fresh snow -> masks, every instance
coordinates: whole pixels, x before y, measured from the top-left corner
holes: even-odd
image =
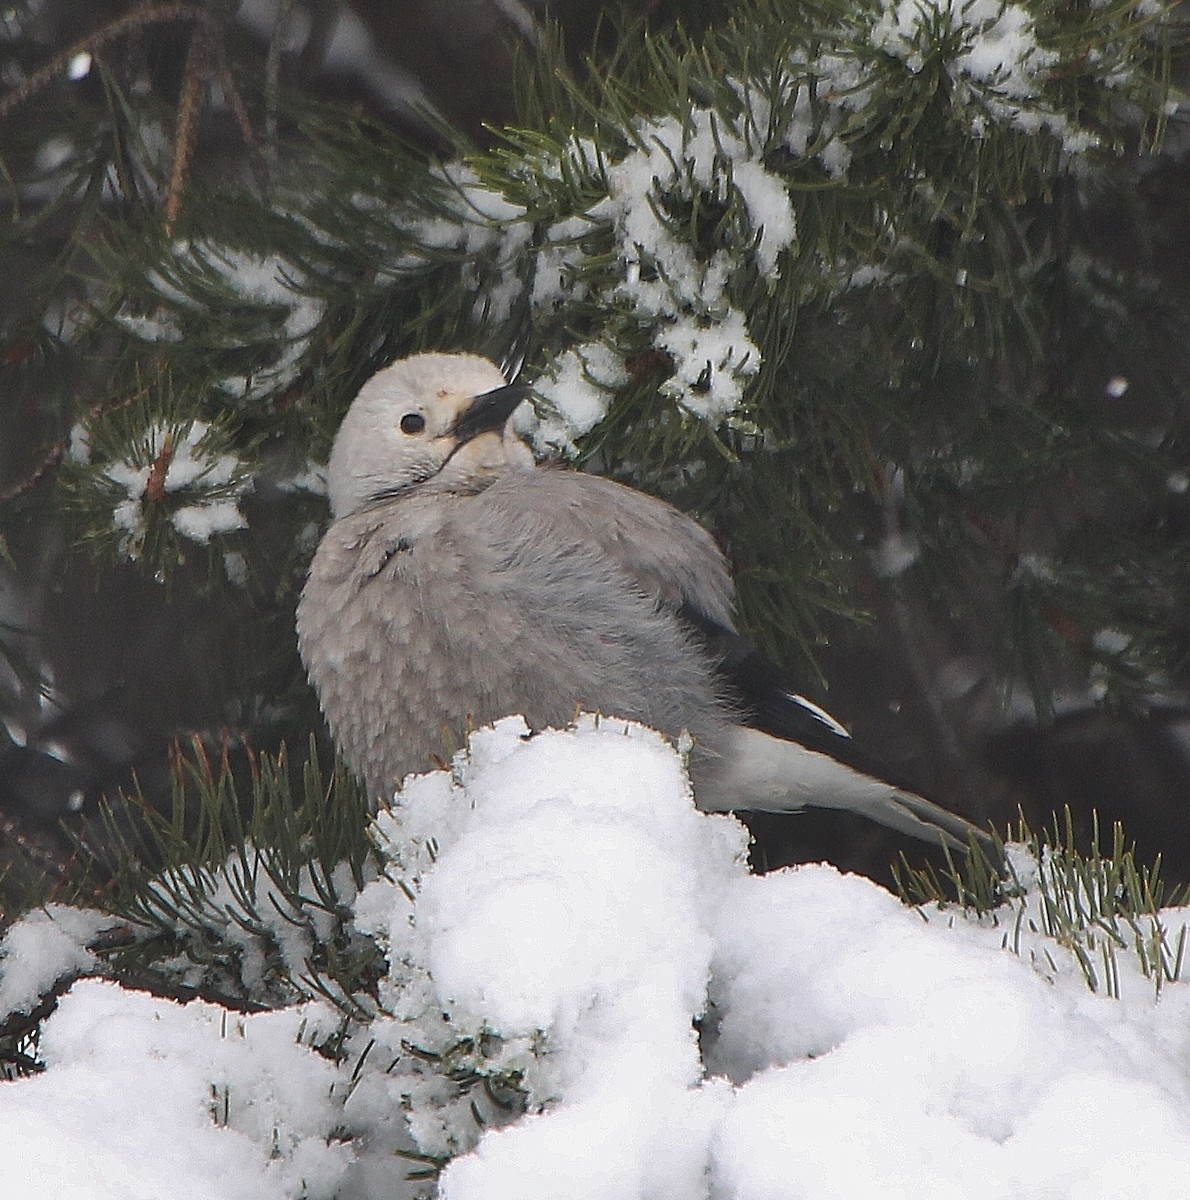
[[[458,161],[431,169],[444,186],[440,199],[453,208],[450,217],[413,216],[409,228],[420,244],[430,250],[456,250],[464,275],[460,286],[475,293],[473,313],[478,323],[498,326],[508,322],[524,290],[521,275],[526,255],[531,252],[532,230],[524,206],[515,203],[481,181],[472,168]],[[407,271],[424,265],[415,254],[397,266]]]
[[[796,241],[796,221],[787,185],[762,164],[763,146],[753,137],[753,127],[767,125],[750,114],[733,129],[720,113],[695,106],[681,120],[671,116],[640,122],[634,131],[637,147],[607,169],[608,196],[589,211],[588,217],[611,225],[622,272],[608,299],[611,308],[628,302],[639,315],[656,323],[655,343],[673,359],[674,371],[662,389],[684,409],[716,425],[739,409],[745,382],[758,371],[762,360],[743,314],[729,301],[728,286],[735,264],[723,250],[701,260],[663,217],[668,198],[692,200],[696,192],[725,204],[738,194],[757,240],[752,255],[756,271],[772,285],[779,275],[779,255]]]
[[[122,550],[134,559],[138,555],[147,529],[144,508],[151,473],[160,457],[166,463],[161,489],[168,494],[189,489],[197,502],[174,509],[169,518],[180,534],[204,545],[215,534],[225,534],[246,527],[246,521],[236,502],[252,483],[243,463],[235,456],[212,448],[212,427],[206,422],[197,419],[180,428],[157,422],[146,430],[139,445],[139,457],[110,463],[102,469],[109,480],[125,491],[127,497],[115,503],[112,523],[123,532]],[[77,438],[72,430],[72,452],[77,457],[91,452],[83,430]],[[163,459],[162,453],[168,444],[170,451]]]
[[[68,974],[92,970],[97,964],[96,956],[87,948],[87,944],[115,921],[95,911],[77,909],[58,904],[49,904],[42,910],[32,912],[9,929],[0,945],[2,968],[0,972],[0,1018],[9,1014],[31,1012],[60,979]]]
[[[48,1067],[43,1074],[0,1086],[0,1194],[7,1200],[162,1200],[281,1200],[286,1197],[331,1200],[350,1166],[350,1148],[327,1136],[336,1115],[335,1068],[308,1046],[311,1039],[334,1032],[334,1014],[313,1004],[249,1017],[198,1001],[185,1006],[94,979],[77,982],[46,1026],[39,1049]]]
[[[605,416],[616,388],[626,383],[629,377],[619,357],[599,343],[587,343],[566,351],[555,359],[549,373],[536,383],[535,390],[544,402],[544,412],[533,413],[526,405],[518,410],[518,429],[532,437],[538,446],[560,449],[569,454],[577,453],[576,439],[588,432]]]
[[[117,319],[131,335],[147,342],[176,341],[181,335],[178,313],[198,308],[202,302],[188,292],[181,281],[189,276],[208,278],[211,284],[231,290],[246,304],[277,311],[277,334],[269,344],[276,356],[269,365],[250,374],[231,373],[212,379],[210,387],[238,399],[256,399],[281,393],[297,379],[303,355],[326,310],[325,301],[308,293],[306,276],[295,263],[278,254],[261,255],[217,242],[179,239],[172,244],[169,268],[149,273],[148,281],[164,301],[160,309],[150,316],[121,315]],[[228,342],[228,348],[240,348],[239,342]]]
[[[740,282],[775,287],[793,255],[814,251],[800,246],[793,187],[782,157],[812,158],[836,182],[846,185],[853,160],[849,140],[879,106],[889,58],[916,75],[933,55],[945,53],[951,108],[976,138],[998,124],[1030,135],[1047,132],[1073,157],[1095,146],[1095,138],[1054,108],[1047,94],[1063,67],[1059,51],[1039,42],[1033,17],[1023,6],[998,0],[889,0],[852,17],[854,45],[836,52],[806,47],[748,77],[724,79],[739,101],[638,118],[623,129],[624,148],[575,134],[557,160],[533,164],[543,176],[583,178],[605,192],[595,203],[546,225],[528,263],[532,310],[555,320],[568,304],[609,314],[599,337],[622,374],[642,332],[672,366],[660,389],[682,412],[709,424],[748,423],[744,390],[763,365],[755,311],[739,304]],[[618,385],[605,383],[611,371],[583,372],[592,342],[563,354],[542,386],[550,404],[532,433],[539,449],[573,453],[575,441],[606,416]],[[704,212],[722,205],[738,225],[715,250],[694,246],[685,212],[697,204]],[[501,214],[482,213],[487,230],[493,219],[507,221],[505,262],[520,263],[526,250],[527,216],[506,201]],[[878,263],[841,264],[840,272],[854,287],[887,270]],[[490,289],[495,313],[509,312],[507,269]],[[901,236],[890,224],[887,246],[893,250]]]
[[[871,43],[900,59],[915,73],[923,66],[923,48],[935,40],[940,21],[964,36],[963,48],[948,64],[948,72],[962,92],[973,85],[983,98],[989,115],[1032,134],[1046,128],[1061,140],[1069,153],[1082,153],[1095,143],[1092,135],[1072,127],[1066,118],[1046,108],[1041,98],[1048,74],[1059,66],[1059,54],[1038,44],[1032,15],[1022,6],[998,0],[898,0],[886,7],[872,29]],[[983,132],[985,119],[979,116],[972,127],[975,134]]]
[[[518,717],[477,732],[449,770],[411,778],[374,825],[387,871],[355,898],[356,924],[379,941],[389,961],[376,1018],[354,1026],[339,1064],[322,1053],[342,1019],[322,1000],[248,1016],[201,1001],[185,1005],[81,978],[44,1023],[39,1049],[45,1073],[0,1084],[0,1194],[7,1200],[171,1196],[386,1198],[422,1195],[431,1185],[406,1179],[420,1155],[451,1157],[437,1185],[445,1200],[645,1200],[788,1200],[799,1197],[889,1197],[1039,1200],[1184,1196],[1190,1151],[1190,989],[1176,981],[1157,988],[1128,947],[1116,947],[1117,998],[1090,989],[1071,948],[1046,935],[1034,861],[1013,847],[1013,864],[1027,894],[988,919],[904,905],[872,882],[819,864],[754,877],[745,866],[746,833],[736,819],[695,809],[680,754],[657,734],[620,721],[582,717],[575,729],[529,736]],[[24,1011],[58,974],[89,969],[84,943],[100,919],[57,908],[25,918],[0,943],[0,997]],[[456,1081],[469,1070],[521,1095],[528,1111],[503,1111]],[[1188,913],[1170,909],[1162,919],[1171,946]],[[465,1068],[450,1078],[434,1062]]]

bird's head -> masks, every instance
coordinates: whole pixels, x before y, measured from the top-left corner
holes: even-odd
[[[399,360],[368,379],[351,406],[336,437],[328,466],[328,487],[332,516],[338,519],[384,498],[406,495],[422,490],[467,492],[479,490],[507,471],[532,465],[532,455],[507,426],[513,412],[529,392],[525,385],[507,384],[500,370],[487,359],[469,354],[423,353]]]

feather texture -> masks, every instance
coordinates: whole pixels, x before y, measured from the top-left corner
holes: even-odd
[[[578,472],[537,468],[511,430],[509,411],[517,396],[493,364],[470,355],[419,355],[390,366],[367,383],[344,420],[329,463],[333,521],[316,552],[297,612],[298,644],[336,744],[375,797],[389,796],[407,773],[428,770],[462,744],[468,728],[519,712],[533,729],[566,726],[580,709],[640,722],[674,737],[692,735],[691,768],[697,802],[707,809],[757,808],[782,811],[811,806],[850,809],[904,832],[957,847],[978,832],[969,823],[888,778],[830,715],[798,694],[786,677],[735,631],[732,576],[708,531],[666,502],[606,479]]]

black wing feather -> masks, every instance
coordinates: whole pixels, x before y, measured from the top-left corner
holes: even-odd
[[[775,737],[794,742],[827,755],[849,767],[897,787],[917,790],[894,775],[886,765],[859,747],[834,719],[798,694],[794,681],[745,637],[715,621],[689,603],[684,604],[678,615],[692,635],[704,646],[729,697],[747,725]]]

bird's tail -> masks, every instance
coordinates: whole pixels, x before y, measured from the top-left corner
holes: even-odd
[[[704,768],[704,778],[695,782],[699,807],[713,811],[746,810],[785,812],[811,807],[838,809],[858,813],[889,828],[953,849],[966,851],[972,839],[986,847],[991,841],[987,833],[965,819],[915,793],[858,770],[822,752],[739,725],[731,731],[730,740],[722,757]]]

